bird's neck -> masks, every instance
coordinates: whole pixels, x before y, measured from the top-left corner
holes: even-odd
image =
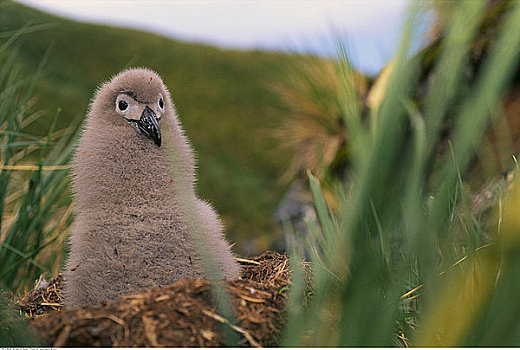
[[[85,211],[95,210],[101,207],[111,211],[123,210],[127,211],[140,210],[159,210],[158,204],[170,202],[180,189],[193,195],[193,188],[179,188],[174,173],[169,155],[170,150],[167,142],[160,147],[156,146],[151,140],[133,130],[117,129],[131,126],[122,125],[102,134],[98,134],[90,132],[81,140],[76,153],[74,164],[75,179],[74,180],[77,205]]]

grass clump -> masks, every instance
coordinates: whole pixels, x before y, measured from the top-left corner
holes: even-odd
[[[420,94],[423,56],[411,52],[415,25],[412,14],[404,32],[402,43],[388,79],[381,103],[364,119],[360,110],[352,107],[358,104],[352,84],[353,71],[343,50],[336,69],[346,76],[340,88],[344,122],[350,139],[351,168],[334,193],[340,204],[336,213],[332,211],[324,198],[318,179],[311,175],[310,184],[320,225],[312,225],[305,243],[313,265],[314,293],[307,307],[301,307],[302,279],[295,276],[296,286],[292,289],[288,323],[283,345],[292,346],[382,346],[401,345],[439,346],[520,345],[517,302],[504,298],[517,290],[519,267],[517,234],[520,228],[514,212],[518,211],[515,188],[500,210],[492,226],[472,216],[463,180],[474,159],[483,136],[491,120],[498,117],[501,99],[517,69],[520,43],[520,5],[514,2],[508,7],[494,40],[474,77],[468,78],[464,73],[469,61],[471,45],[485,16],[486,1],[470,1],[456,7],[444,28],[442,46],[434,64],[426,94]],[[438,155],[436,151],[446,119],[452,120],[446,151]],[[297,266],[298,253],[293,253],[293,266]]]
[[[282,181],[289,181],[298,176],[305,176],[309,170],[321,179],[328,179],[337,173],[343,174],[348,160],[348,133],[345,129],[344,118],[345,111],[340,91],[345,79],[354,79],[349,82],[359,95],[351,101],[357,104],[356,108],[361,109],[361,102],[366,96],[368,83],[367,78],[356,72],[347,78],[339,72],[334,61],[322,58],[304,56],[288,65],[280,80],[273,83],[273,90],[277,92],[283,102],[288,107],[289,112],[281,122],[281,126],[273,131],[274,136],[278,139],[279,153],[292,154],[291,159],[282,177]]]
[[[51,124],[47,124],[47,135],[42,137],[30,134],[26,130],[42,118],[43,114],[34,110],[35,101],[32,96],[35,84],[40,77],[48,55],[44,56],[35,73],[29,78],[23,77],[15,63],[17,58],[17,49],[0,56],[0,224],[0,287],[15,291],[20,291],[26,288],[43,273],[51,275],[57,274],[64,256],[64,243],[72,218],[71,214],[72,208],[68,193],[69,183],[67,168],[72,145],[71,138],[74,130],[68,129],[54,130],[59,113],[58,111]],[[25,27],[12,34],[11,38],[15,38],[22,34],[35,28]],[[9,40],[4,45],[14,42]]]

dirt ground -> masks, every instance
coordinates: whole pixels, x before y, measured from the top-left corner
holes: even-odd
[[[228,292],[235,310],[235,320],[231,323],[215,311],[209,283],[205,280],[189,279],[180,281],[170,286],[150,289],[137,294],[129,295],[99,307],[88,307],[78,310],[62,309],[62,279],[61,275],[50,281],[40,280],[31,291],[22,296],[17,302],[21,310],[30,320],[30,326],[46,345],[56,347],[69,346],[176,347],[196,346],[203,347],[230,345],[222,335],[225,328],[234,330],[239,338],[239,345],[251,347],[272,346],[277,344],[284,319],[284,309],[290,272],[287,256],[272,252],[266,252],[260,256],[249,259],[238,259],[243,267],[241,279],[226,282]]]

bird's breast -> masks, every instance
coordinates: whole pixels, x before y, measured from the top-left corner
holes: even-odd
[[[74,165],[74,192],[78,204],[86,208],[95,208],[108,207],[112,210],[119,208],[125,208],[134,210],[148,208],[150,211],[169,202],[175,194],[175,183],[172,178],[170,165],[164,147],[156,147],[150,140],[130,134],[129,138],[115,138],[108,140],[98,140],[82,139],[75,156]],[[134,134],[134,130],[129,130]]]

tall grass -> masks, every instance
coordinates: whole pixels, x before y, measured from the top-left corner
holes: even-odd
[[[57,112],[51,124],[47,123],[40,112],[34,110],[37,101],[32,95],[35,84],[44,72],[44,67],[50,48],[42,60],[33,76],[22,77],[16,66],[17,50],[10,50],[8,56],[1,53],[21,35],[42,28],[38,27],[25,27],[10,34],[9,39],[0,47],[0,267],[0,287],[14,291],[20,291],[28,287],[43,273],[52,276],[58,272],[64,257],[64,243],[68,228],[72,219],[70,197],[68,193],[68,162],[71,150],[73,130],[65,129],[56,131],[55,127],[59,112]],[[34,125],[47,130],[47,136],[42,138],[26,133],[25,129]]]
[[[380,105],[371,111],[368,125],[362,118],[360,110],[352,107],[358,105],[356,87],[352,84],[354,72],[343,49],[337,67],[338,74],[345,76],[340,88],[344,122],[350,136],[352,169],[343,183],[337,185],[336,195],[341,204],[338,215],[332,212],[323,196],[318,179],[310,174],[310,183],[319,220],[319,227],[310,227],[312,235],[305,241],[313,263],[313,292],[305,307],[303,273],[298,267],[299,254],[294,247],[291,258],[295,273],[290,300],[289,316],[283,346],[376,346],[409,345],[443,346],[520,345],[520,299],[512,296],[519,291],[520,259],[518,255],[520,226],[518,219],[518,184],[501,208],[488,227],[470,215],[462,179],[476,153],[490,119],[499,116],[500,100],[518,65],[520,42],[520,3],[511,2],[498,34],[468,92],[461,93],[468,84],[464,71],[469,59],[469,50],[485,12],[486,1],[464,1],[455,6],[446,25],[440,54],[434,65],[426,96],[419,102],[416,97],[421,75],[421,57],[410,52],[415,25],[412,11]],[[448,150],[435,165],[434,151],[443,123],[448,117],[453,120]],[[490,241],[485,241],[484,228],[492,232]]]

